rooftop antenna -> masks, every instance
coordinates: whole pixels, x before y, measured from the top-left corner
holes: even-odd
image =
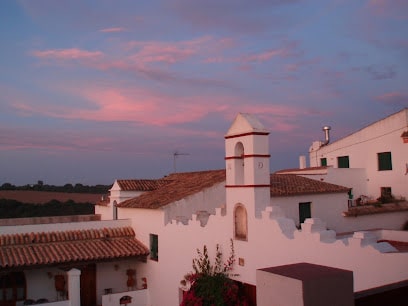
[[[178,156],[183,155],[191,155],[188,153],[183,153],[179,152],[176,150],[173,154],[173,163],[174,173],[178,172],[177,171],[176,164],[176,160]]]

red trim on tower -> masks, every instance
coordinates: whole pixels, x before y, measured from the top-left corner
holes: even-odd
[[[245,158],[256,157],[269,158],[272,156],[269,154],[247,154],[249,155],[233,156],[225,157],[225,160],[234,159],[240,159]]]
[[[241,187],[248,188],[253,188],[262,187],[266,187],[270,188],[270,184],[258,184],[256,185],[225,185],[226,188],[243,188]]]
[[[235,135],[225,136],[225,139],[229,139],[234,138],[245,136],[254,135],[269,135],[269,132],[247,132],[249,133],[244,133]]]

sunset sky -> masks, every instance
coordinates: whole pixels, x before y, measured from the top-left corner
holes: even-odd
[[[332,125],[332,140],[337,139],[408,106],[408,1],[404,0],[197,0],[106,1],[0,0],[0,183],[33,184],[40,180],[47,184],[110,184],[117,178],[157,178],[173,172],[173,152],[188,153],[177,157],[177,172],[224,168],[224,136],[237,113],[254,113],[270,131],[271,171],[299,166],[299,155],[306,155],[313,140],[324,140],[323,125]]]

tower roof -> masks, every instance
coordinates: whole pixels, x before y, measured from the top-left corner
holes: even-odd
[[[269,134],[269,132],[257,118],[253,114],[243,113],[239,113],[230,127],[228,131],[226,136],[231,136],[250,133],[262,133]]]

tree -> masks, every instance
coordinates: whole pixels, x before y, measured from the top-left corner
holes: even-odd
[[[1,190],[14,190],[15,188],[15,186],[10,183],[5,183],[1,186]]]

